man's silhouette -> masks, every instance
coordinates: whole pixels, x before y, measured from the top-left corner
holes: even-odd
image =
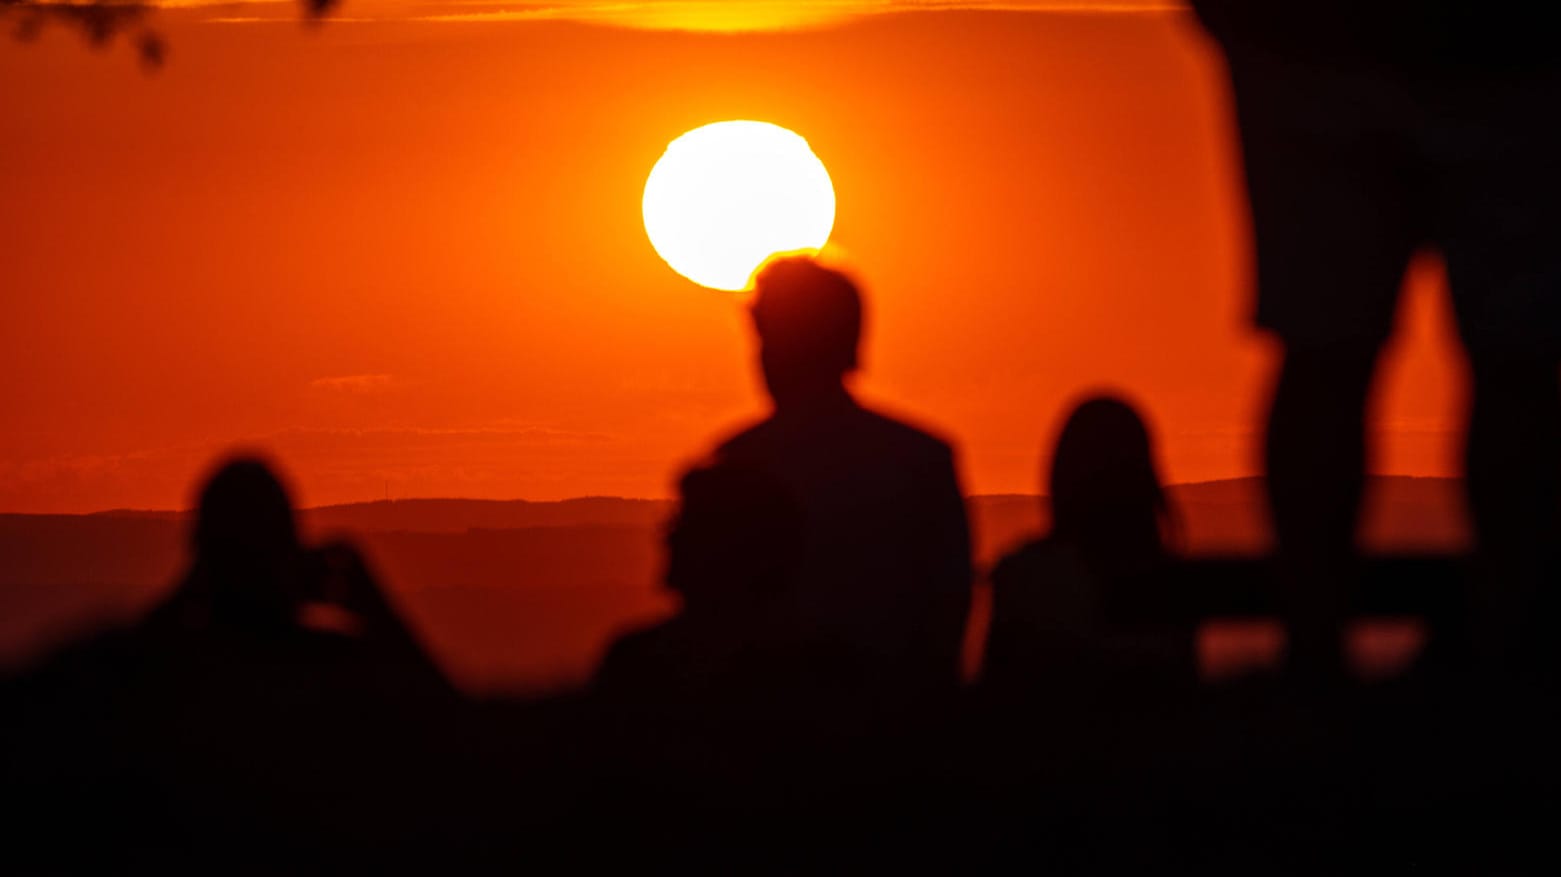
[[[1556,535],[1561,504],[1561,245],[1561,124],[1555,102],[1561,91],[1561,60],[1546,4],[1487,5],[1451,0],[1273,2],[1193,0],[1204,23],[1226,50],[1242,141],[1257,251],[1259,324],[1277,333],[1286,350],[1269,417],[1267,460],[1271,505],[1281,553],[1290,572],[1292,662],[1298,669],[1332,676],[1339,671],[1338,626],[1354,565],[1353,542],[1365,467],[1364,414],[1378,352],[1389,335],[1404,267],[1418,247],[1436,247],[1445,258],[1454,304],[1474,379],[1466,462],[1470,504],[1486,575],[1478,645],[1494,661],[1514,642],[1527,597],[1542,575],[1544,545]]]
[[[763,378],[774,405],[772,415],[718,446],[717,459],[772,474],[797,499],[804,515],[805,549],[792,615],[802,627],[797,636],[833,642],[853,657],[843,672],[891,692],[956,684],[970,590],[969,538],[963,502],[949,445],[924,432],[859,405],[844,382],[857,367],[864,308],[856,285],[843,274],[800,256],[774,260],[758,274],[752,314]]]

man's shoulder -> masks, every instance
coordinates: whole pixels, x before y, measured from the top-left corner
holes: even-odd
[[[593,685],[600,688],[635,687],[661,671],[665,658],[677,636],[677,618],[633,629],[621,634],[611,641],[598,665]]]
[[[951,461],[953,456],[951,443],[933,431],[904,418],[863,406],[854,406],[844,412],[837,412],[815,421],[784,421],[773,416],[751,423],[727,436],[715,444],[714,455],[717,459],[738,460],[769,457],[794,451],[797,441],[810,442],[826,436],[844,447],[870,446],[896,457],[933,462]]]
[[[1003,555],[993,567],[991,578],[994,583],[1025,583],[1036,578],[1037,571],[1053,566],[1068,557],[1068,549],[1049,536],[1037,536],[1022,542]]]
[[[874,409],[863,407],[860,411],[865,423],[882,441],[899,447],[910,453],[932,457],[947,458],[952,455],[952,446],[950,442],[931,429],[896,415],[891,415]]]
[[[682,626],[678,617],[671,618],[631,629],[619,635],[610,646],[610,651],[626,657],[644,658],[668,650],[678,638]]]
[[[773,418],[765,418],[749,423],[728,433],[714,444],[714,455],[719,458],[742,455],[747,452],[770,443],[775,429]]]

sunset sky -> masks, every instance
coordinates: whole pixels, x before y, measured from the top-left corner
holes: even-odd
[[[648,243],[639,212],[644,179],[670,139],[723,118],[768,120],[804,135],[832,174],[839,204],[834,236],[869,296],[863,397],[953,438],[970,492],[1034,492],[1057,419],[1081,390],[1117,387],[1143,403],[1158,432],[1169,481],[1251,475],[1272,350],[1246,323],[1251,290],[1239,164],[1219,62],[1188,12],[1169,2],[455,3],[346,0],[335,20],[304,27],[294,3],[168,3],[148,21],[168,42],[167,63],[149,74],[122,41],[95,52],[65,29],[0,46],[0,512],[182,507],[211,456],[237,444],[269,449],[286,465],[308,505],[412,495],[547,499],[584,495],[667,496],[676,468],[764,408],[740,296],[698,288],[666,268]],[[1423,264],[1383,390],[1381,472],[1442,475],[1453,471],[1461,377],[1434,263]]]

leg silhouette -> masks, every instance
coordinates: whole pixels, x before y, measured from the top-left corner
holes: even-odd
[[[1290,666],[1306,676],[1337,675],[1342,668],[1339,627],[1348,604],[1348,584],[1354,569],[1356,527],[1366,468],[1365,413],[1377,352],[1371,345],[1354,345],[1287,351],[1273,399],[1267,433],[1266,465],[1273,522],[1284,569],[1282,600],[1290,639]]]
[[[1561,446],[1561,376],[1553,359],[1476,351],[1472,356],[1474,389],[1467,446],[1467,485],[1470,508],[1477,539],[1483,581],[1475,608],[1473,639],[1477,659],[1492,669],[1502,669],[1519,657],[1535,640],[1525,626],[1545,574],[1546,550],[1561,529],[1561,469],[1556,452]]]

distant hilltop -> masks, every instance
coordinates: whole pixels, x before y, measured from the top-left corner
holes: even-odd
[[[344,530],[364,532],[458,532],[473,529],[515,529],[537,527],[600,526],[639,526],[660,521],[671,508],[671,501],[613,497],[584,497],[555,501],[462,499],[458,498],[419,498],[371,501],[308,508],[299,512],[306,527],[317,532]],[[95,513],[91,517],[167,520],[185,520],[191,516],[191,511],[135,510],[118,509]]]
[[[673,501],[610,497],[586,497],[557,501],[448,499],[385,500],[318,507],[300,512],[305,530],[315,536],[335,533],[460,533],[468,531],[574,527],[657,528],[672,513]],[[1463,511],[1461,482],[1455,479],[1380,475],[1370,480],[1363,524],[1366,544],[1404,549],[1465,547],[1469,540]],[[1253,477],[1176,485],[1167,488],[1174,508],[1181,514],[1188,548],[1195,551],[1261,551],[1269,541],[1262,479]],[[978,542],[977,554],[982,556],[1046,525],[1046,499],[1033,494],[974,495],[968,499]],[[135,519],[153,521],[183,521],[189,512],[115,510],[84,516],[96,519]]]

